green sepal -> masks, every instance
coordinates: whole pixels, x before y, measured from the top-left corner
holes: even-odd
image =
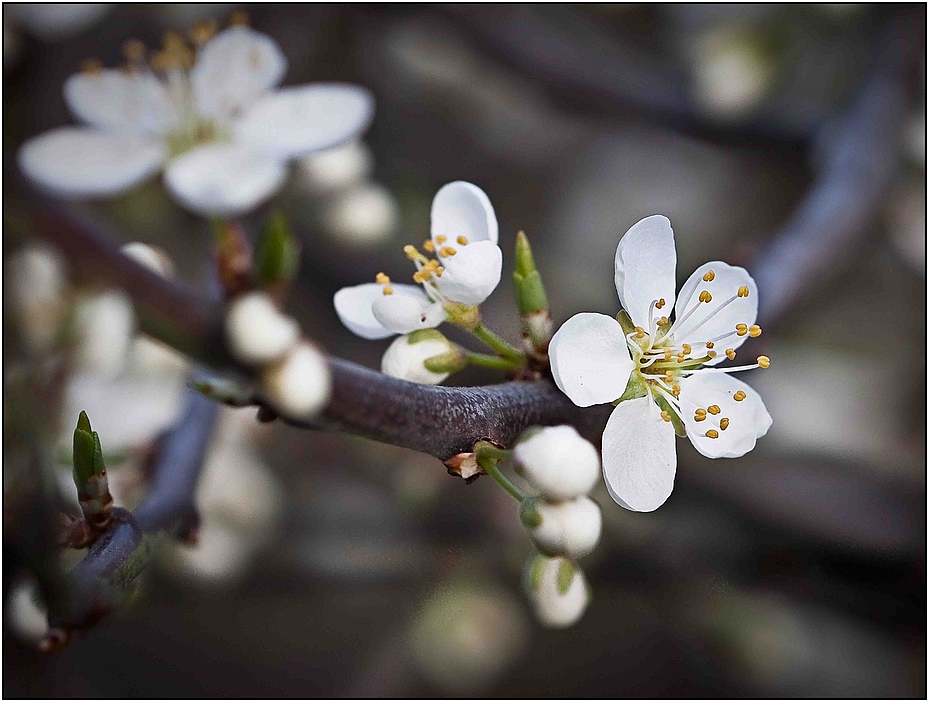
[[[530,314],[548,309],[548,301],[539,271],[533,271],[525,276],[518,273],[513,273],[518,308],[521,315]]]
[[[435,373],[445,373],[449,374],[457,372],[463,369],[468,363],[467,355],[457,348],[452,348],[450,351],[427,358],[423,362],[424,367],[429,371]]]
[[[624,334],[628,335],[635,331],[635,326],[627,312],[625,310],[621,310],[616,316],[616,318],[623,330]]]
[[[463,328],[468,331],[472,331],[477,328],[481,321],[480,308],[476,305],[466,305],[462,303],[453,302],[449,301],[444,303],[447,321]]]
[[[682,437],[686,437],[686,430],[680,418],[673,408],[663,396],[657,394],[654,396],[656,402],[661,409],[668,412],[671,419],[671,423],[677,435]]]
[[[85,412],[81,411],[73,437],[73,449],[72,460],[74,481],[80,493],[89,479],[95,475],[100,475],[106,470],[99,438],[96,432],[92,431],[90,422]]]
[[[527,594],[536,593],[540,591],[542,583],[542,579],[546,558],[542,555],[537,553],[528,560],[524,569],[523,585]]]
[[[86,412],[82,410],[79,415],[76,428],[83,431],[88,433],[92,432],[92,427]]]
[[[408,344],[412,345],[427,340],[445,341],[446,337],[436,329],[422,329],[420,330],[416,330],[408,334]]]
[[[647,395],[647,383],[638,371],[631,372],[624,393],[612,404],[617,405],[621,402],[628,400],[637,399]]]
[[[575,566],[573,562],[567,559],[563,559],[559,567],[557,575],[557,590],[559,594],[563,596],[567,593],[575,574]]]
[[[287,217],[279,210],[273,210],[263,223],[255,254],[255,274],[259,285],[264,285],[289,282],[295,276],[299,264],[300,248],[299,244],[293,235]]]
[[[539,501],[538,498],[528,498],[520,504],[519,515],[520,520],[527,529],[534,529],[540,526],[543,522],[542,516],[539,513],[537,507]]]
[[[515,265],[515,272],[522,276],[526,276],[537,270],[535,266],[534,259],[529,241],[524,231],[519,231],[516,238],[515,255],[516,264]]]
[[[92,432],[95,449],[94,447],[93,465],[94,475],[100,475],[105,473],[105,464],[101,445],[98,433],[96,431]]]

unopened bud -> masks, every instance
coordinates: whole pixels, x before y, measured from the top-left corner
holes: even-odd
[[[31,350],[40,353],[48,351],[55,343],[65,315],[67,282],[60,257],[54,250],[39,246],[23,249],[8,257],[5,262],[4,305],[16,322],[24,341]]]
[[[127,353],[135,331],[135,316],[132,304],[128,296],[124,292],[114,290],[101,293],[85,298],[75,305],[73,319],[76,340],[75,361],[79,367],[108,376],[116,375],[123,369]]]
[[[515,446],[513,456],[517,469],[524,478],[547,498],[554,500],[563,500],[586,495],[594,486],[600,474],[600,461],[597,449],[568,424],[554,427],[547,427],[524,434]]]
[[[602,518],[599,506],[587,496],[555,503],[541,502],[534,505],[534,510],[540,519],[538,526],[530,529],[530,535],[540,551],[550,556],[559,555],[576,558],[586,555],[593,550],[600,538],[602,526]]]
[[[300,334],[299,326],[296,321],[280,312],[269,295],[262,292],[251,292],[240,296],[231,303],[226,318],[225,327],[229,346],[236,359],[243,363],[255,365],[263,365],[281,358],[298,341]]]
[[[426,329],[398,337],[386,350],[382,358],[381,369],[384,374],[413,382],[424,384],[437,384],[442,382],[452,373],[462,369],[468,362],[462,351],[445,338],[441,333],[433,329]]]
[[[527,563],[525,580],[527,593],[537,619],[542,625],[553,628],[564,628],[572,625],[578,621],[584,613],[589,603],[589,593],[583,573],[573,562],[560,558],[548,558],[542,555],[537,555]]]
[[[319,413],[328,403],[331,393],[331,376],[325,356],[311,344],[303,342],[291,349],[282,360],[265,368],[261,377],[262,387],[267,398],[275,410],[292,419],[309,419]]]

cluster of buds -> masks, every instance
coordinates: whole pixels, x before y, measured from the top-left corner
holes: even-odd
[[[423,384],[440,384],[451,374],[461,370],[468,364],[468,358],[464,351],[445,337],[442,333],[435,329],[423,329],[399,337],[393,341],[382,356],[381,369],[384,374],[394,377]]]
[[[589,595],[582,571],[573,560],[592,552],[599,540],[602,527],[602,518],[599,506],[588,496],[600,476],[600,462],[597,450],[570,425],[528,429],[514,447],[513,457],[516,470],[540,495],[524,499],[520,506],[520,516],[539,552],[527,564],[526,588],[538,619],[547,626],[566,627],[574,623],[583,615],[589,601]]]

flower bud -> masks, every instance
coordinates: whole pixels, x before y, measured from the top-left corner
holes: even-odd
[[[427,329],[398,337],[387,349],[382,357],[381,370],[386,375],[422,384],[438,384],[447,378],[451,373],[461,369],[467,362],[463,354],[437,330]]]
[[[299,327],[295,320],[286,316],[279,311],[268,294],[260,292],[252,292],[241,295],[233,301],[227,314],[225,326],[229,346],[236,359],[245,364],[262,365],[280,358],[298,341],[300,333]]]
[[[170,257],[162,249],[139,242],[132,242],[121,246],[120,252],[145,267],[163,277],[170,278],[174,276],[174,264]]]
[[[562,555],[571,558],[578,558],[591,552],[599,540],[602,527],[602,518],[599,506],[588,497],[584,496],[578,498],[555,503],[540,501],[534,505],[535,514],[541,519],[541,524],[529,529],[531,537],[541,552],[550,555]]]
[[[598,452],[592,444],[581,437],[573,427],[566,425],[538,429],[524,434],[514,448],[514,461],[518,472],[535,488],[547,498],[554,500],[563,500],[585,495],[592,489],[600,473],[600,464]]]
[[[283,359],[264,369],[261,378],[263,389],[272,407],[282,414],[293,419],[309,419],[323,409],[328,402],[331,392],[331,377],[325,356],[312,345],[304,342],[291,349]]]
[[[108,376],[114,376],[121,372],[135,331],[135,318],[133,306],[128,296],[120,291],[111,290],[85,298],[75,305],[73,320],[76,339],[75,362],[78,367]]]
[[[572,625],[580,619],[589,604],[589,591],[582,571],[570,561],[560,558],[549,558],[542,555],[537,555],[527,563],[525,577],[527,594],[537,619],[544,626],[555,628],[564,628]]]
[[[54,250],[36,246],[21,250],[10,256],[5,263],[5,306],[17,323],[25,343],[33,351],[40,353],[50,350],[54,344],[65,315],[67,283],[62,262],[59,255]]]

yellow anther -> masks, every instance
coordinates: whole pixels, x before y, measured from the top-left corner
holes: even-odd
[[[434,272],[437,277],[441,277],[441,276],[445,269],[441,265],[434,270]]]
[[[447,257],[454,256],[458,251],[452,247],[448,246],[444,246],[438,251],[439,255],[443,257]]]
[[[390,284],[390,278],[384,272],[379,272],[375,278],[376,283],[383,285]]]
[[[707,417],[708,416],[705,413],[701,414],[695,414],[694,419],[694,421],[699,422],[705,421]]]
[[[715,429],[711,429],[706,432],[705,436],[708,438],[712,439],[716,439],[719,437],[719,433]]]
[[[738,297],[743,298],[747,298],[750,292],[748,286],[739,286],[737,293]]]
[[[199,23],[192,28],[189,33],[189,37],[194,44],[199,45],[205,44],[208,41],[216,34],[217,28],[217,22],[211,19],[206,21]]]
[[[707,413],[706,409],[701,408],[697,408],[695,411],[695,415],[697,416],[701,416],[705,417]]]
[[[423,242],[423,247],[426,251],[431,253],[435,251],[435,247],[434,243],[430,240],[427,240]]]
[[[403,249],[404,252],[409,259],[413,261],[419,261],[424,264],[428,262],[428,259],[416,249],[416,247],[412,245],[405,245]]]
[[[728,359],[730,360],[734,360],[736,356],[736,353],[734,349],[730,348],[728,348],[725,352]]]
[[[728,428],[730,420],[729,419],[724,417],[720,419],[720,423],[719,425],[721,430],[724,430]]]
[[[175,57],[169,52],[165,51],[158,51],[152,55],[150,62],[151,68],[156,71],[163,72],[180,67],[179,64]]]
[[[103,64],[99,59],[91,58],[82,62],[81,67],[81,71],[89,75],[100,75],[103,71]]]
[[[669,382],[673,380],[673,371],[669,370],[665,372],[665,379]]]
[[[467,237],[463,235],[459,235],[456,239],[457,243],[462,246],[465,246],[468,242],[468,241]]]
[[[736,331],[738,336],[745,336],[748,332],[748,326],[745,324],[736,324]]]
[[[682,352],[678,354],[676,358],[678,362],[679,363],[683,362],[686,356],[686,354]]]
[[[640,339],[645,337],[645,330],[641,327],[637,326],[635,328],[635,337]]]
[[[248,13],[244,11],[236,11],[231,14],[229,21],[230,26],[248,26],[250,23],[250,19]]]
[[[383,294],[386,295],[392,295],[394,291],[392,287],[390,285],[386,285],[383,289]]]
[[[746,397],[746,393],[744,391],[740,390],[733,395],[733,399],[738,402],[739,402],[743,401]]]
[[[447,237],[444,235],[438,235],[436,238],[437,243],[441,245],[442,244],[443,244],[447,241]]]
[[[704,290],[700,294],[698,298],[700,302],[708,303],[712,301],[712,295],[708,291]]]
[[[670,360],[672,356],[672,352],[670,348],[668,347],[667,346],[664,350],[664,360]]]
[[[421,270],[414,273],[412,277],[415,282],[420,284],[425,283],[432,274],[425,269]]]
[[[721,410],[719,406],[714,404],[715,405],[710,405],[707,409],[707,411],[711,414],[715,415],[720,414]]]
[[[131,39],[123,43],[123,54],[130,62],[139,62],[144,60],[145,56],[145,46],[142,41],[135,39]]]
[[[707,349],[713,349],[715,344],[711,341],[707,341],[705,345]]]
[[[666,302],[664,298],[660,298],[657,302],[656,305],[656,309],[661,309],[665,306]]]
[[[706,355],[709,359],[713,359],[717,357],[717,353],[716,352],[712,350],[708,350]]]
[[[672,385],[672,395],[677,398],[680,394],[681,390],[680,385],[676,383]]]
[[[704,281],[709,282],[713,281],[715,278],[715,273],[713,270],[709,270],[704,274],[703,279]]]
[[[186,47],[183,37],[177,32],[172,30],[165,33],[162,38],[164,49],[171,51],[177,51]]]
[[[661,414],[662,419],[666,422],[670,422],[671,420],[670,414],[666,411],[662,411]]]
[[[762,334],[762,330],[760,326],[756,325],[751,325],[748,329],[748,333],[751,338],[756,338]]]
[[[658,320],[657,321],[657,326],[661,327],[665,326],[669,324],[669,320],[667,316],[663,316]]]
[[[692,348],[690,344],[686,343],[682,344],[682,351],[684,355],[688,355],[692,353]]]
[[[770,359],[766,356],[761,356],[757,357],[757,362],[760,367],[764,369],[769,367],[770,363]]]

